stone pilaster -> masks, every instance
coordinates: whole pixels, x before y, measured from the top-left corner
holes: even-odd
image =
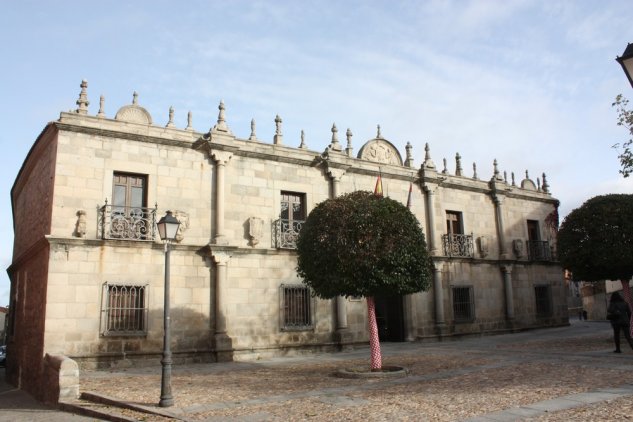
[[[232,342],[227,333],[226,314],[226,286],[228,270],[228,262],[230,261],[231,255],[225,252],[213,252],[212,257],[216,266],[215,279],[215,330],[213,342],[213,347],[216,354],[217,361],[232,361]]]
[[[334,324],[336,330],[334,334],[334,341],[339,344],[340,349],[346,348],[346,345],[351,343],[352,339],[352,336],[349,330],[347,318],[347,299],[342,296],[335,297],[335,319]],[[346,170],[340,169],[329,169],[328,172],[331,182],[331,190],[332,198],[337,197],[339,194],[340,181]]]
[[[224,232],[225,216],[225,169],[226,165],[232,157],[232,153],[221,151],[212,151],[211,155],[216,165],[216,195],[215,202],[216,206],[215,213],[215,217],[216,228],[213,243],[217,245],[228,245],[228,240]]]
[[[498,194],[493,194],[492,198],[495,205],[495,213],[497,226],[497,230],[499,245],[499,259],[505,260],[510,258],[509,257],[507,250],[505,235],[505,231],[503,213],[503,203],[504,197]]]
[[[513,296],[512,273],[513,269],[511,265],[502,265],[501,269],[503,276],[505,299],[506,317],[510,324],[514,322],[515,317]]]
[[[434,204],[434,185],[425,185],[423,188],[426,198],[426,206],[428,226],[428,232],[426,237],[428,242],[429,252],[431,256],[437,256],[439,253],[437,247],[437,243],[435,229]]]

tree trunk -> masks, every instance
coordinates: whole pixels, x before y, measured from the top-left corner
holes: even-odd
[[[621,279],[622,288],[624,300],[626,301],[631,311],[631,315],[630,324],[629,326],[631,335],[633,336],[633,303],[630,290],[629,284],[629,280]]]
[[[371,371],[379,371],[382,367],[382,361],[378,331],[375,310],[375,303],[373,297],[367,297],[368,315],[368,321],[370,338],[371,364]]]

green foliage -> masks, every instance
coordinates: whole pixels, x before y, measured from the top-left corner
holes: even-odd
[[[613,146],[619,153],[618,158],[620,161],[621,167],[620,172],[626,179],[633,171],[633,153],[632,149],[633,143],[633,111],[628,109],[628,100],[621,95],[617,95],[615,102],[611,105],[615,107],[618,113],[618,121],[617,125],[625,127],[628,130],[630,137],[627,141],[620,145],[619,143]]]
[[[358,191],[327,200],[317,205],[309,215],[301,230],[297,243],[298,255],[298,275],[322,298],[332,298],[336,296],[353,296],[402,295],[426,290],[430,287],[431,271],[431,262],[427,251],[425,239],[417,219],[408,208],[395,200],[376,196],[370,192]]]
[[[589,281],[630,279],[633,275],[633,195],[617,194],[592,197],[580,207],[572,211],[564,220],[558,233],[558,251],[560,260],[564,267],[572,272],[575,280]]]

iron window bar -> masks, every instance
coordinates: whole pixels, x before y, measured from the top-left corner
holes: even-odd
[[[472,258],[474,255],[474,248],[473,235],[459,234],[443,234],[442,239],[445,256],[454,257],[463,257]]]
[[[552,261],[552,252],[548,241],[533,240],[529,240],[525,242],[527,243],[528,259],[531,261]]]
[[[296,243],[300,232],[305,220],[297,220],[283,219],[274,220],[273,224],[275,244],[276,247],[282,249],[296,249],[297,247]]]
[[[105,203],[100,209],[99,217],[101,221],[99,225],[102,239],[132,240],[137,241],[153,241],[156,237],[156,219],[157,205],[153,208],[143,207],[130,207],[107,204],[107,199]]]

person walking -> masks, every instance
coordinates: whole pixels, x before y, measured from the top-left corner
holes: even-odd
[[[608,309],[607,310],[607,318],[611,323],[614,335],[615,348],[614,353],[621,353],[620,344],[620,331],[623,331],[625,338],[633,350],[633,341],[630,332],[630,323],[631,311],[628,304],[624,300],[618,292],[614,292],[611,296]]]

